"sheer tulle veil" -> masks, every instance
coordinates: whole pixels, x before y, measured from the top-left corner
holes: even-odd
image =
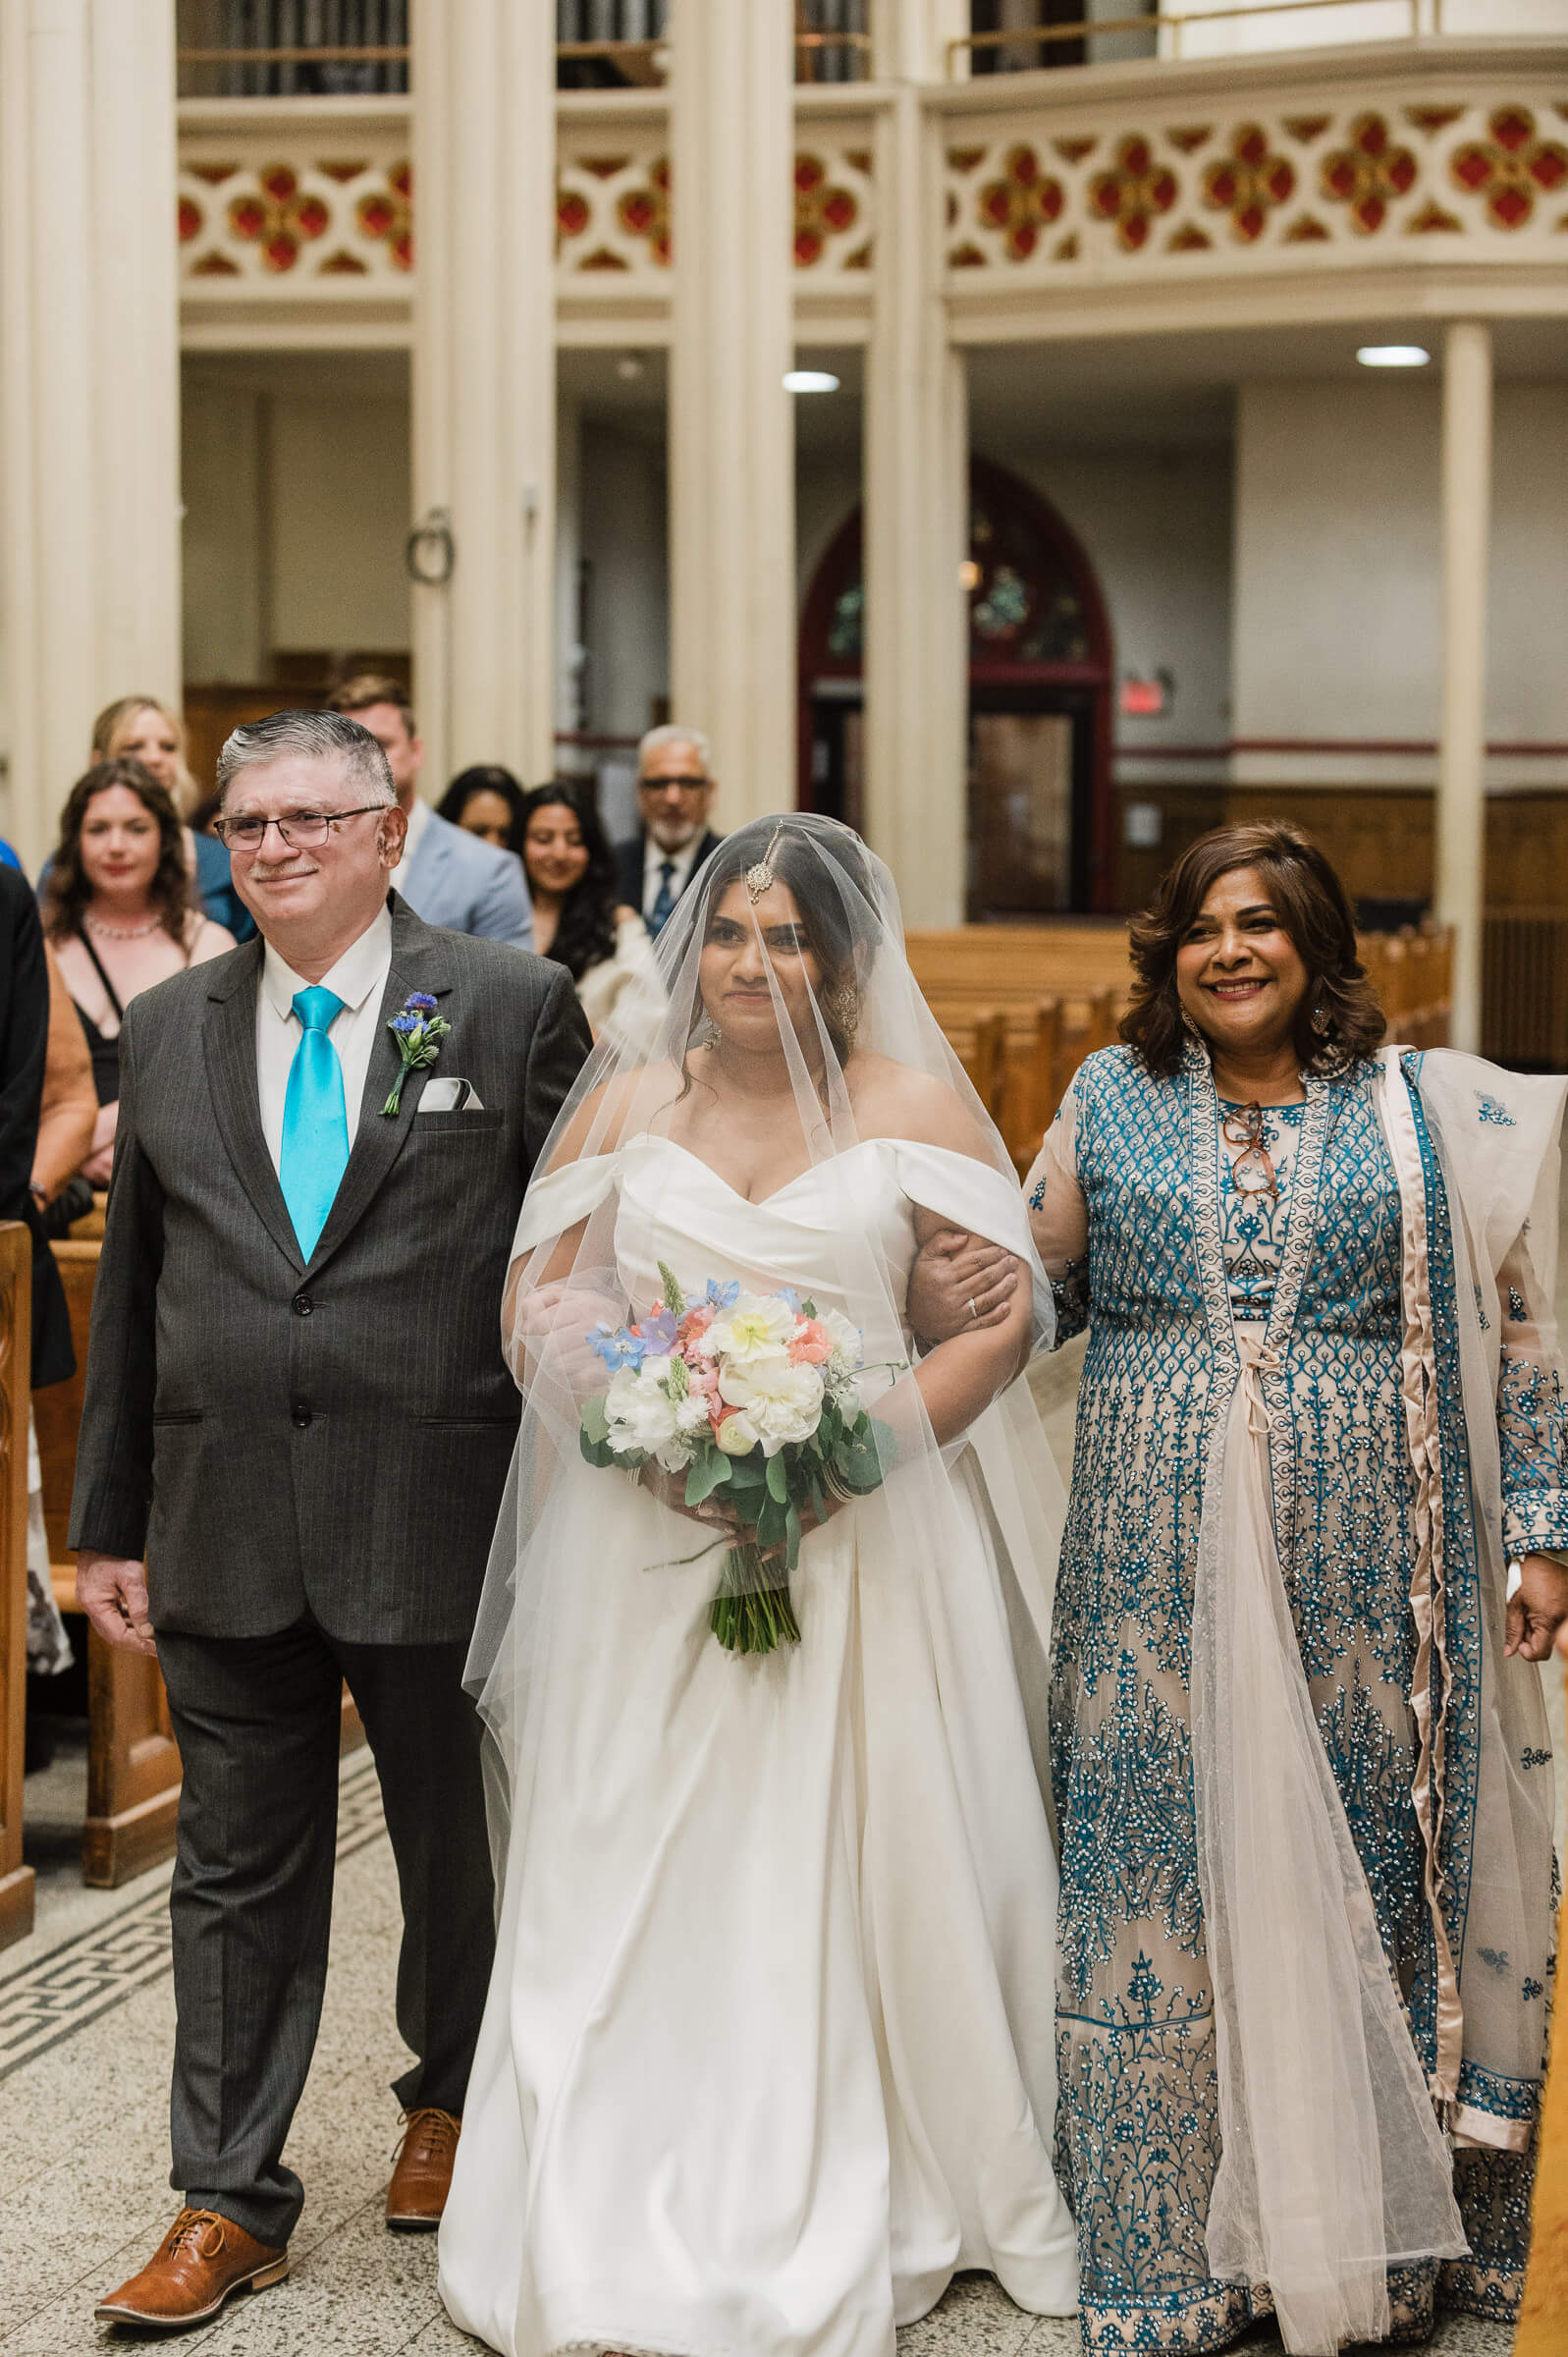
[[[580,1431],[584,1400],[605,1391],[610,1369],[589,1337],[646,1317],[655,1304],[628,1289],[658,1259],[651,1237],[691,1222],[691,1190],[746,1159],[726,1143],[734,1123],[767,1141],[767,1164],[821,1237],[812,1290],[858,1329],[865,1357],[860,1395],[874,1421],[882,1483],[850,1510],[878,1519],[879,1556],[921,1586],[937,1622],[953,1608],[944,1589],[944,1531],[960,1496],[980,1507],[998,1571],[995,1608],[1011,1634],[1037,1771],[1045,1783],[1045,1654],[1063,1493],[1025,1381],[1004,1370],[994,1399],[959,1440],[939,1448],[911,1371],[903,1299],[909,1253],[867,1213],[869,1161],[893,1156],[908,1199],[955,1226],[989,1233],[1028,1265],[1036,1349],[1049,1343],[1054,1324],[1050,1288],[1033,1249],[1016,1176],[1002,1144],[918,990],[906,958],[892,876],[849,828],[809,814],[755,821],[725,839],[680,899],[657,945],[667,1009],[657,1038],[634,1045],[606,1036],[597,1044],[547,1143],[518,1222],[503,1309],[503,1340],[525,1402],[511,1479],[500,1517],[466,1675],[486,1723],[496,1836],[532,1804],[530,1701],[550,1672],[563,1587],[603,1578],[606,1612],[614,1611],[615,1581],[582,1550],[584,1484],[626,1483],[632,1476],[584,1464]],[[754,1038],[771,1017],[772,1095],[724,1099],[714,1064],[727,1055],[729,1006],[704,1004],[704,955],[716,942],[731,956],[746,944],[744,1018]],[[681,1512],[649,1517],[667,1566],[705,1545],[709,1533]],[[701,1264],[670,1271],[688,1298],[701,1294],[712,1272]],[[809,1573],[813,1534],[806,1533],[795,1586]],[[778,1282],[763,1266],[745,1274],[765,1292]],[[657,1545],[638,1575],[661,1577]],[[673,1189],[683,1218],[660,1219]]]

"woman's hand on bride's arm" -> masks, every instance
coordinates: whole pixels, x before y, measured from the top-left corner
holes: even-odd
[[[1006,1249],[956,1228],[942,1227],[923,1244],[911,1270],[905,1310],[912,1330],[925,1343],[938,1344],[968,1331],[996,1328],[1006,1322],[1023,1276],[1022,1263]]]

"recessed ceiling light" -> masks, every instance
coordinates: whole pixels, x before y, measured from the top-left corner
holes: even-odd
[[[1406,368],[1427,366],[1431,358],[1430,352],[1418,345],[1393,344],[1389,345],[1371,345],[1359,348],[1356,355],[1358,361],[1365,366],[1377,368]]]
[[[616,373],[623,382],[638,382],[645,373],[645,364],[640,355],[632,351],[622,355],[616,363]]]
[[[833,373],[821,370],[796,368],[786,371],[782,382],[785,390],[795,394],[825,394],[839,390],[840,379]]]

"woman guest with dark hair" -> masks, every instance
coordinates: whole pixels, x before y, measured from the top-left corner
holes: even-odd
[[[1568,1444],[1552,1313],[1563,1080],[1521,1077],[1463,1055],[1387,1048],[1340,883],[1319,850],[1276,823],[1217,830],[1184,852],[1130,934],[1136,984],[1123,1040],[1084,1063],[1027,1181],[1035,1239],[1057,1294],[1059,1334],[1089,1329],[1053,1633],[1052,1768],[1061,1854],[1057,2025],[1059,2126],[1077,2217],[1085,2349],[1217,2351],[1272,2309],[1289,2351],[1428,2335],[1439,2307],[1509,2320],[1522,2292],[1545,2029],[1553,1802],[1539,1663],[1568,1611]],[[939,1338],[963,1308],[920,1303],[918,1328]]]
[[[558,781],[527,793],[521,803],[521,853],[535,915],[534,947],[540,954],[568,966],[596,1038],[605,1031],[633,1042],[657,1027],[665,1002],[646,926],[637,911],[620,902],[616,862],[589,792],[569,782]]]
[[[112,1165],[119,1084],[118,1038],[126,1005],[141,991],[193,963],[213,959],[235,946],[232,934],[194,907],[183,829],[170,794],[138,760],[123,757],[96,763],[74,787],[62,813],[61,832],[43,894],[44,929],[66,980],[91,1054],[100,1113],[83,1174],[97,1186],[107,1185]]]
[[[438,805],[438,815],[496,847],[522,855],[525,798],[522,788],[509,770],[497,765],[474,765],[455,777]]]

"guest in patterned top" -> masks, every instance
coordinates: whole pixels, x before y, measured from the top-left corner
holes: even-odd
[[[1386,1049],[1338,878],[1305,837],[1272,825],[1219,830],[1186,851],[1131,933],[1137,987],[1119,1046],[1084,1064],[1026,1182],[1036,1239],[1056,1290],[1061,1333],[1089,1329],[1054,1628],[1051,1740],[1062,1867],[1057,2019],[1060,2164],[1077,2215],[1086,2349],[1217,2351],[1273,2309],[1289,2350],[1427,2334],[1440,2306],[1508,2320],[1522,2291],[1545,2021],[1553,1805],[1539,1663],[1568,1613],[1568,1575],[1543,1550],[1568,1544],[1564,1411],[1552,1318],[1562,1081],[1520,1078],[1465,1056]],[[939,1337],[965,1307],[910,1291],[919,1331]]]

